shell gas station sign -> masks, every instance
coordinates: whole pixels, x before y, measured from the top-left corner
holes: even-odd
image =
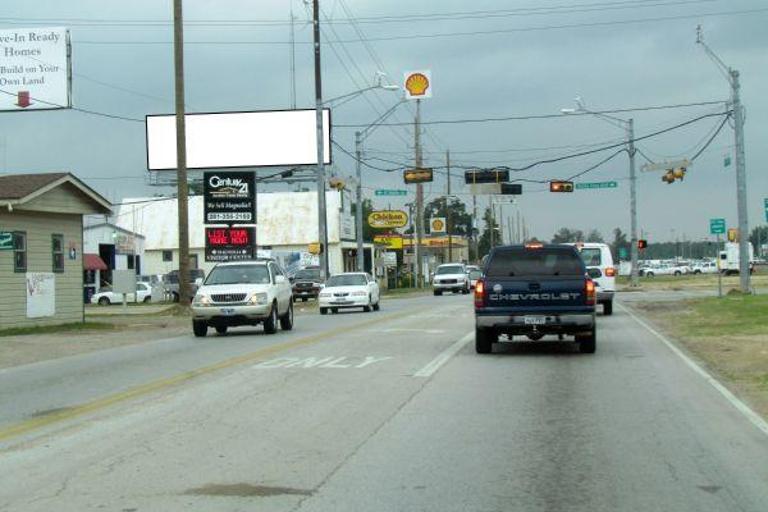
[[[404,73],[404,78],[403,87],[406,99],[417,99],[432,98],[432,78],[430,70],[418,70]]]
[[[370,213],[368,217],[368,223],[371,228],[400,228],[406,226],[408,222],[408,215],[404,211],[392,210],[383,210],[381,211],[375,211]]]

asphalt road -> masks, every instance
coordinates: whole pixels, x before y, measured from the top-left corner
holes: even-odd
[[[468,296],[388,300],[380,313],[300,317],[295,332],[266,336],[252,332],[202,340],[186,336],[6,370],[0,376],[0,511],[291,511],[511,511],[765,511],[768,506],[768,437],[701,375],[621,307],[612,317],[600,317],[597,355],[581,355],[569,343],[502,344],[492,355],[476,356],[472,342],[473,317]]]

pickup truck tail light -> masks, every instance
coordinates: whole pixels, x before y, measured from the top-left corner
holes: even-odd
[[[485,284],[483,279],[479,279],[476,283],[475,287],[474,296],[474,303],[476,308],[481,308],[485,306]]]
[[[585,289],[586,305],[596,305],[596,287],[594,281],[588,278],[585,283]]]
[[[605,270],[605,275],[608,277],[615,277],[616,275],[616,269],[613,267],[607,267]]]

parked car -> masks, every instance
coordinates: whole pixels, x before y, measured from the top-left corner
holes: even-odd
[[[292,294],[289,280],[276,262],[269,260],[222,263],[215,266],[197,291],[192,302],[192,323],[194,335],[198,337],[206,336],[208,327],[214,327],[218,334],[225,335],[229,327],[263,324],[265,333],[273,334],[277,331],[278,323],[283,330],[292,330],[294,321]]]
[[[465,266],[460,263],[451,263],[438,266],[433,279],[433,294],[436,296],[442,295],[443,292],[450,291],[454,293],[459,293],[468,294],[470,291],[470,280]]]
[[[325,315],[329,312],[336,313],[341,309],[354,308],[362,308],[365,312],[380,311],[380,293],[379,286],[370,274],[359,272],[354,273],[347,273],[335,274],[328,279],[323,289],[319,294],[319,306],[320,314]]]
[[[112,304],[121,304],[123,301],[123,294],[112,291],[111,287],[104,287],[91,297],[90,302],[93,304],[98,304],[104,306]],[[151,301],[151,289],[149,285],[139,281],[136,286],[137,290],[136,294],[132,293],[126,294],[126,302],[136,302],[136,295],[138,295],[138,302],[147,303]]]
[[[308,267],[297,272],[292,279],[292,284],[294,301],[300,299],[305,302],[311,298],[316,300],[324,285],[319,267]]]
[[[696,263],[692,266],[692,274],[718,274],[718,267],[716,261],[703,261]]]
[[[163,283],[166,297],[174,302],[179,302],[179,285],[178,270],[174,270],[163,276]],[[189,274],[189,281],[191,289],[191,296],[193,297],[197,290],[199,281],[205,279],[205,272],[201,269],[190,269]]]
[[[603,315],[612,315],[613,307],[613,300],[615,295],[617,270],[614,264],[610,246],[604,243],[579,243],[566,245],[576,245],[585,264],[589,276],[596,283],[597,303],[603,306]]]

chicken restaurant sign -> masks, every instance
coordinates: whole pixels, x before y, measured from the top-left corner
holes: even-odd
[[[51,28],[37,27],[0,30],[0,110],[7,111],[71,108],[71,48],[68,28]]]

